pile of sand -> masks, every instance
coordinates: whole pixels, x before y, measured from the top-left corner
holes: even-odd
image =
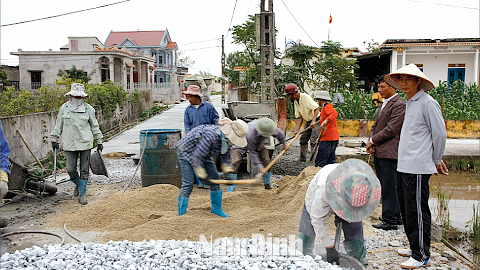
[[[271,190],[265,190],[262,183],[245,186],[237,186],[236,192],[226,192],[226,186],[222,186],[223,192],[223,210],[231,217],[223,218],[211,213],[211,204],[208,190],[200,190],[195,188],[190,198],[186,214],[178,217],[177,204],[177,198],[179,194],[179,189],[173,185],[159,184],[124,193],[118,193],[100,202],[83,207],[57,215],[52,222],[52,226],[61,226],[65,223],[68,229],[74,230],[103,232],[100,242],[110,240],[119,241],[123,240],[138,241],[154,239],[155,240],[185,239],[197,241],[202,233],[208,238],[212,235],[214,239],[220,237],[246,237],[251,238],[253,234],[266,234],[271,233],[274,237],[287,236],[291,234],[297,234],[306,190],[313,176],[318,172],[319,168],[306,167],[298,177],[286,176],[275,182],[281,187]]]
[[[166,185],[160,184],[124,193],[118,193],[102,201],[71,211],[61,213],[51,222],[55,226],[65,225],[72,230],[93,231],[104,232],[101,241],[116,240],[125,240],[138,241],[154,239],[198,240],[199,235],[203,234],[208,237],[251,237],[254,232],[264,234],[271,233],[275,236],[288,235],[297,233],[306,190],[309,183],[319,169],[314,167],[307,167],[298,177],[286,176],[275,182],[281,187],[269,191],[265,190],[262,184],[246,186],[237,186],[236,192],[225,192],[226,186],[221,185],[224,190],[223,197],[223,210],[231,217],[223,218],[211,213],[211,204],[208,190],[202,190],[194,189],[190,198],[186,214],[178,217],[177,206],[178,188],[172,185]]]

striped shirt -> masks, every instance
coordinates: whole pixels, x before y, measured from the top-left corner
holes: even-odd
[[[178,149],[182,154],[190,163],[194,167],[204,167],[204,161],[208,159],[212,160],[212,156],[220,155],[222,162],[230,166],[230,148],[225,154],[221,155],[222,140],[217,132],[220,128],[219,126],[211,125],[201,125],[194,128],[188,133],[177,143]]]

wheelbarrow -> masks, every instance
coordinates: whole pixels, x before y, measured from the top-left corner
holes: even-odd
[[[53,196],[57,191],[57,186],[46,183],[42,177],[34,175],[28,171],[26,167],[16,162],[11,159],[9,159],[12,165],[10,169],[11,173],[9,177],[8,188],[9,192],[20,191],[47,193]],[[9,196],[9,194],[6,195]]]

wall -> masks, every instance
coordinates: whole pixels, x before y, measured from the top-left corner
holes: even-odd
[[[5,135],[11,149],[11,153],[10,157],[18,162],[25,164],[30,164],[36,162],[33,156],[29,151],[25,144],[15,130],[20,131],[36,156],[40,159],[44,159],[51,150],[50,134],[54,129],[58,111],[52,112],[38,113],[20,116],[4,117],[0,118],[3,125]],[[124,102],[123,119],[130,121],[139,118],[142,112],[151,108],[153,103],[149,95],[144,95],[148,98],[142,98],[140,104],[136,106],[133,102],[129,101]],[[120,119],[119,115],[103,120],[101,111],[97,111],[97,117],[101,130],[104,132],[114,127],[118,126]]]
[[[447,120],[446,123],[447,134],[447,138],[473,138],[477,139],[480,138],[480,121],[476,120]],[[347,120],[337,119],[337,126],[340,136],[351,137],[368,137],[370,133],[372,127],[374,123],[374,120]],[[297,123],[297,119],[287,119],[287,130],[293,132],[295,128]]]

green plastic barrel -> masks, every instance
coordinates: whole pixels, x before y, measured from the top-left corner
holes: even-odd
[[[181,138],[181,129],[149,129],[140,131],[140,150],[144,149],[144,153],[141,162],[141,172],[142,188],[156,184],[171,184],[181,188],[182,182],[182,177],[177,154],[177,143]]]

